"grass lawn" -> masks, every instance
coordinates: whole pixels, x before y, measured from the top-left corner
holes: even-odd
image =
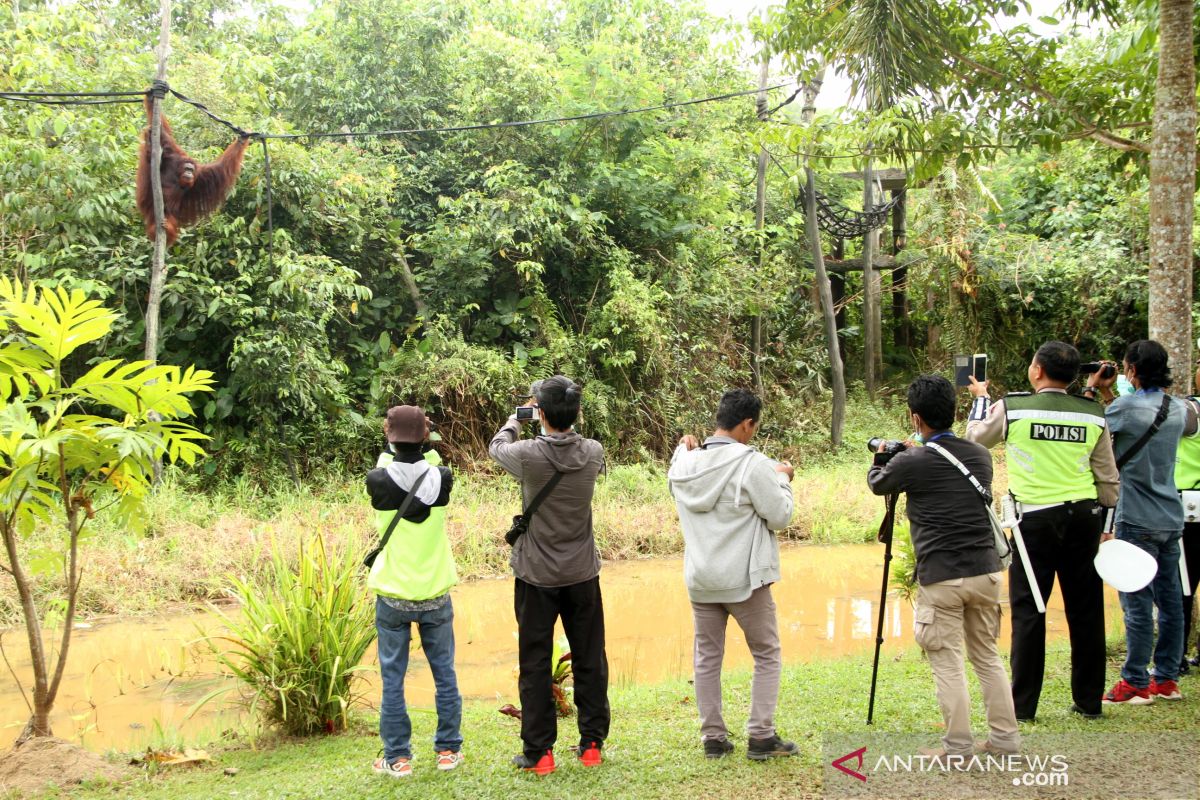
[[[430,741],[435,724],[431,708],[414,711],[415,775],[403,782],[373,774],[369,766],[379,747],[372,717],[363,715],[346,734],[309,740],[260,739],[254,748],[244,742],[211,749],[212,764],[139,776],[122,785],[85,786],[49,796],[80,798],[137,798],[171,800],[223,798],[605,798],[793,798],[820,796],[822,735],[872,730],[865,725],[870,658],[855,658],[786,667],[776,722],[781,733],[799,743],[802,755],[765,764],[746,760],[744,727],[749,699],[749,673],[741,672],[726,675],[726,718],[738,750],[720,762],[704,760],[698,740],[698,725],[690,685],[684,680],[654,686],[616,688],[610,693],[614,720],[603,767],[584,770],[565,748],[575,742],[574,718],[560,721],[559,770],[546,778],[515,772],[507,762],[520,748],[518,721],[497,714],[496,703],[470,703],[464,712],[465,764],[456,772],[440,773],[434,768]],[[1111,733],[1195,731],[1200,727],[1200,680],[1188,676],[1181,680],[1184,702],[1107,709],[1103,720],[1086,721],[1069,714],[1069,655],[1065,644],[1050,646],[1047,679],[1037,723],[1021,725],[1024,733],[1102,732]],[[941,723],[928,666],[916,649],[882,663],[874,727],[879,731],[924,734],[930,746],[938,744]],[[971,678],[976,735],[986,734],[977,685]],[[1110,665],[1109,678],[1115,680],[1116,663]],[[225,776],[225,768],[237,768],[237,775]]]

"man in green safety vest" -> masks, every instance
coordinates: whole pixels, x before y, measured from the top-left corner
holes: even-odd
[[[1183,536],[1184,563],[1190,592],[1183,599],[1184,625],[1184,658],[1181,664],[1180,674],[1188,674],[1190,666],[1200,666],[1200,643],[1196,644],[1197,654],[1189,663],[1187,653],[1192,637],[1192,621],[1194,596],[1200,583],[1200,512],[1200,429],[1182,438],[1179,444],[1175,469],[1176,488],[1184,494],[1185,520]],[[1186,400],[1196,414],[1200,416],[1200,398],[1193,396]],[[1200,368],[1195,375],[1196,387],[1200,392]]]
[[[453,473],[427,444],[431,428],[422,408],[403,404],[388,409],[384,429],[389,445],[367,476],[366,483],[381,540],[387,538],[371,564],[366,587],[376,595],[376,621],[381,682],[380,732],[385,754],[374,762],[374,772],[396,778],[412,776],[411,722],[405,702],[404,685],[414,624],[419,628],[421,644],[434,681],[437,724],[434,743],[438,771],[457,769],[462,760],[462,700],[458,688],[455,667],[454,613],[449,590],[458,582],[455,565],[445,530],[445,513],[453,484]]]
[[[1045,617],[1043,611],[1057,576],[1064,604],[1071,645],[1072,712],[1091,719],[1101,716],[1106,664],[1103,585],[1093,563],[1100,541],[1105,511],[1117,504],[1119,477],[1102,407],[1091,400],[1067,394],[1067,388],[1078,376],[1080,358],[1075,346],[1052,340],[1039,347],[1027,370],[1033,393],[1011,393],[994,404],[990,403],[987,382],[971,381],[970,390],[975,397],[966,429],[966,438],[989,448],[1006,441],[1009,492],[1013,497],[1029,565],[1025,565],[1019,546],[1009,571],[1009,593],[1012,618],[1011,670],[1014,706],[1018,721],[1034,721],[1037,712],[1045,668]]]

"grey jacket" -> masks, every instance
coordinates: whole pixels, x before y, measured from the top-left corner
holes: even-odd
[[[492,439],[489,449],[492,458],[522,483],[522,508],[526,507],[557,470],[566,473],[538,508],[526,532],[513,547],[510,562],[514,575],[529,584],[549,588],[571,585],[592,579],[600,573],[600,562],[594,538],[591,503],[597,478],[604,465],[602,444],[573,432],[541,435],[529,440],[520,440],[521,423],[511,417]]]
[[[688,450],[681,444],[673,456],[668,475],[670,489],[676,501],[685,540],[684,577],[691,601],[702,603],[732,603],[746,600],[753,590],[780,580],[780,557],[774,531],[787,527],[793,512],[793,497],[788,478],[774,469],[775,462],[753,448],[726,437],[711,437],[705,443],[705,449]]]

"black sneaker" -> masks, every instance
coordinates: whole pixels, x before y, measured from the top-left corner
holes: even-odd
[[[761,739],[749,738],[747,749],[747,758],[758,761],[763,761],[777,757],[794,756],[800,751],[794,742],[782,740],[777,734],[771,737]]]
[[[1086,711],[1076,704],[1072,704],[1069,709],[1069,712],[1089,720],[1101,719],[1103,715],[1102,711],[1090,712]]]
[[[734,750],[734,745],[725,737],[720,739],[708,739],[703,742],[705,757],[711,759],[717,759],[722,758],[730,753]]]

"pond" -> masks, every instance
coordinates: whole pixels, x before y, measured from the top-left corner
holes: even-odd
[[[240,723],[237,708],[214,702],[186,721],[184,716],[196,701],[223,684],[213,662],[194,646],[204,631],[219,632],[219,620],[209,611],[100,622],[76,631],[53,722],[55,734],[95,749],[135,750],[181,739],[189,743],[210,740]],[[861,654],[864,688],[869,684],[884,551],[881,545],[795,546],[782,548],[782,581],[774,587],[785,664]],[[610,675],[613,685],[652,683],[691,674],[692,614],[682,581],[682,558],[605,563],[601,578],[605,606]],[[516,690],[517,645],[510,579],[483,579],[462,584],[454,590],[459,685],[464,697],[519,705]],[[0,685],[0,737],[5,745],[15,738],[29,716],[11,674]],[[885,652],[912,647],[912,608],[893,593],[889,597],[885,625]],[[406,687],[409,705],[433,709],[433,682],[418,647],[411,661]],[[5,652],[28,689],[30,676],[23,629],[12,629],[3,636]],[[752,664],[739,629],[731,621],[726,663],[734,667]],[[1060,598],[1054,594],[1046,623],[1051,638],[1067,634]],[[377,674],[371,673],[363,693],[370,704],[378,701]],[[1115,592],[1105,589],[1109,619],[1120,614]],[[1007,650],[1009,632],[1006,608],[1001,646]],[[373,648],[366,662],[376,663]]]

